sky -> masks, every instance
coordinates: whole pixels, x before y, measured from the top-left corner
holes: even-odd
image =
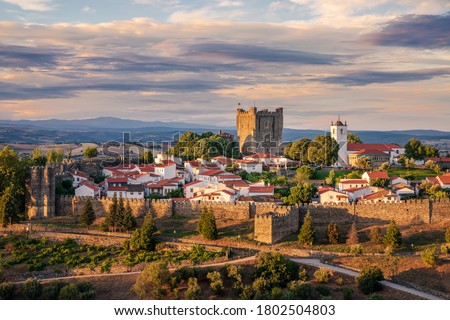
[[[178,121],[231,127],[235,125],[235,111],[239,102],[244,109],[255,105],[258,109],[284,107],[284,127],[299,129],[325,129],[339,116],[349,124],[349,130],[385,130],[430,129],[450,131],[450,0],[352,0],[340,1],[318,0],[211,0],[207,1],[155,0],[0,0],[0,119],[83,119],[104,116],[153,121]]]

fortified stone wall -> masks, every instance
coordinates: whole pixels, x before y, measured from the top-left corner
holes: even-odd
[[[26,190],[25,198],[26,204],[26,213],[29,219],[36,219],[55,216],[55,172],[56,170],[53,164],[49,163],[45,167],[41,166],[35,166],[30,168],[27,173]]]
[[[290,208],[289,212],[283,213],[277,213],[273,212],[267,213],[263,213],[256,216],[255,215],[254,235],[254,239],[261,242],[265,243],[272,244],[297,231],[299,227],[299,214],[297,208]]]

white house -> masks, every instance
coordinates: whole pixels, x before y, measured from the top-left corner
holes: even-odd
[[[258,173],[262,173],[263,169],[263,167],[262,163],[259,162],[254,160],[237,160],[236,162],[238,166],[241,170],[245,170],[246,172],[251,173],[255,172]]]
[[[84,181],[88,181],[89,177],[86,173],[83,172],[78,170],[73,170],[75,171],[71,171],[68,173],[72,176],[73,180],[72,184],[74,188],[76,188]]]
[[[361,201],[382,202],[398,201],[400,199],[399,195],[396,194],[391,192],[390,191],[385,189],[382,189],[378,191],[360,198]]]
[[[349,195],[346,194],[332,189],[324,189],[317,192],[319,193],[320,203],[331,203],[329,202],[336,203],[345,203],[349,202]]]
[[[199,195],[193,198],[191,200],[210,201],[233,202],[236,202],[239,197],[239,193],[232,189],[226,188],[228,189],[224,189],[210,192]]]
[[[388,176],[387,172],[364,172],[361,178],[366,180],[370,183],[371,180],[376,179],[384,179],[389,180],[389,176]]]
[[[246,160],[256,161],[262,164],[267,166],[272,165],[286,166],[288,159],[285,157],[277,156],[272,154],[262,153],[258,153],[247,156],[244,156],[243,159]]]
[[[343,191],[349,189],[365,187],[369,186],[369,182],[367,180],[363,179],[341,179],[338,184],[338,189],[339,191]]]
[[[226,186],[230,188],[232,188],[239,191],[240,196],[248,196],[249,194],[249,190],[250,184],[243,180],[237,180],[235,181],[229,181],[225,182]]]
[[[176,166],[175,162],[168,160],[161,164],[156,164],[155,167],[155,174],[159,175],[164,179],[171,179],[177,177]]]
[[[125,185],[123,186],[116,186],[112,187],[112,186],[108,187],[107,192],[107,197],[110,198],[114,197],[114,194],[116,197],[120,197],[128,199],[143,199],[145,195],[144,185]]]
[[[179,181],[178,177],[173,179],[164,179],[154,183],[151,183],[147,184],[148,195],[149,194],[158,194],[163,196],[167,196],[170,192],[175,190],[179,188]]]
[[[100,196],[100,193],[101,189],[97,186],[93,184],[92,184],[88,181],[84,181],[80,183],[79,187],[75,189],[75,196],[80,197],[85,197],[83,196],[92,197],[96,197]]]
[[[198,180],[191,182],[184,185],[183,188],[183,193],[185,198],[193,198],[198,191],[208,187],[209,183],[209,182],[201,180]]]
[[[367,186],[363,186],[361,187],[357,187],[345,189],[344,191],[349,197],[349,201],[354,201],[358,199],[366,196],[369,195],[378,191],[378,188],[374,187]]]
[[[391,177],[390,182],[391,186],[392,186],[396,185],[400,183],[405,184],[406,184],[407,186],[408,182],[406,179],[399,177]]]
[[[273,197],[274,195],[274,187],[272,186],[250,186],[249,189],[249,193],[248,195],[252,197],[253,196],[262,196]]]

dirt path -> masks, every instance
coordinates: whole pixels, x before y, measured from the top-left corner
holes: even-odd
[[[320,267],[327,268],[340,273],[349,275],[355,277],[358,275],[358,272],[340,267],[330,265],[322,263],[319,259],[292,258],[291,260],[298,263],[304,264],[315,267]],[[401,285],[388,281],[384,280],[379,282],[388,287],[401,291],[429,300],[444,300],[443,298],[421,291]]]

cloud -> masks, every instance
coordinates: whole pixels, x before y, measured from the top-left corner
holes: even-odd
[[[52,68],[56,67],[58,63],[58,58],[62,54],[59,52],[53,52],[45,49],[11,45],[4,45],[0,43],[0,68],[15,69],[44,68]]]
[[[381,30],[366,35],[362,38],[364,42],[385,46],[398,46],[424,48],[445,48],[450,46],[450,12],[442,15],[407,15],[391,21],[384,26]]]
[[[89,13],[94,13],[97,11],[91,7],[87,6],[85,6],[84,8],[83,6],[82,12]]]
[[[320,82],[332,84],[338,84],[346,86],[365,86],[370,84],[381,83],[410,82],[428,80],[441,76],[448,75],[450,74],[450,68],[446,68],[442,69],[423,70],[390,72],[380,71],[360,71],[350,72],[343,75],[323,77],[324,78],[317,78]]]
[[[16,5],[20,7],[24,10],[41,11],[49,11],[54,9],[53,0],[1,0],[4,2],[11,4]]]
[[[190,46],[186,55],[200,56],[208,59],[219,59],[226,58],[234,60],[239,60],[254,61],[272,63],[287,63],[322,65],[328,65],[338,63],[342,57],[342,56],[331,54],[323,54],[312,52],[279,49],[261,46],[243,44],[221,43],[202,43]]]

